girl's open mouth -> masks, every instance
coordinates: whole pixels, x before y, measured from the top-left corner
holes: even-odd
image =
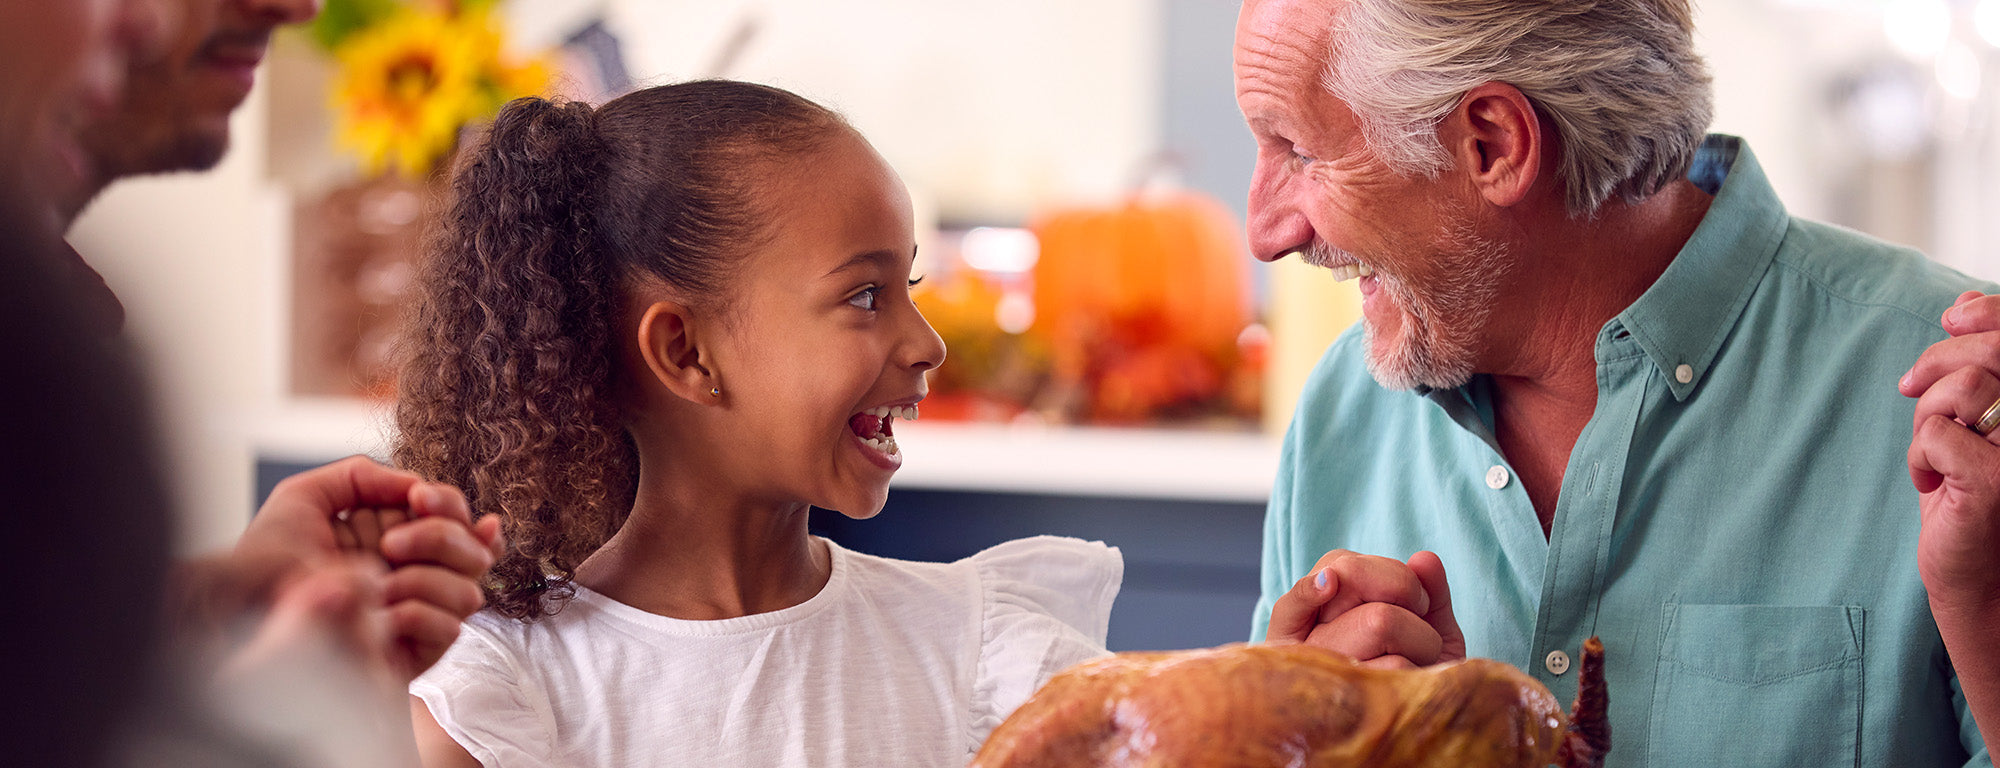
[[[853,415],[849,422],[850,430],[864,447],[877,454],[887,461],[878,463],[900,464],[900,451],[893,433],[893,422],[899,418],[915,421],[919,410],[914,406],[878,406]]]

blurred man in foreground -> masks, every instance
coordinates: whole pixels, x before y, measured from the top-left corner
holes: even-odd
[[[170,526],[142,391],[112,332],[123,318],[107,315],[107,291],[55,237],[85,200],[117,174],[213,164],[226,138],[227,113],[239,103],[273,27],[310,17],[314,4],[249,0],[0,0],[0,144],[25,150],[0,162],[0,266],[6,269],[8,344],[16,364],[1,380],[9,413],[0,459],[13,512],[7,560],[36,581],[15,608],[39,623],[7,634],[9,663],[20,669],[8,694],[23,747],[9,752],[34,764],[100,764],[132,727],[123,716],[144,693],[162,636],[183,648],[214,652],[219,686],[252,693],[235,699],[263,703],[264,735],[210,732],[176,705],[153,700],[131,761],[232,760],[263,763],[384,764],[408,753],[403,687],[455,639],[458,620],[480,606],[477,583],[499,547],[497,525],[474,526],[458,492],[357,457],[305,473],[278,487],[233,551],[164,570]],[[297,755],[257,760],[258,747],[226,743],[275,737],[293,742],[316,733],[333,735]],[[129,70],[144,93],[125,101],[119,86]],[[319,677],[285,674],[312,660]],[[164,602],[168,631],[154,631]],[[313,707],[313,688],[331,690]]]

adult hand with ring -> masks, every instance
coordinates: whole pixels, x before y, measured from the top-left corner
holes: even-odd
[[[1966,588],[1977,588],[1987,596],[2000,595],[2000,430],[2000,341],[2000,296],[1967,292],[1944,314],[1941,324],[1952,336],[1927,348],[1901,382],[1903,394],[1918,397],[1907,463],[1920,498],[1923,529],[1919,539],[1919,567],[1933,596],[1950,596]]]
[[[1941,325],[1951,336],[1927,349],[1900,382],[1901,393],[1918,398],[1907,463],[1919,497],[1920,525],[1917,565],[1933,614],[1975,719],[1984,733],[2000,733],[2000,647],[1990,643],[1989,630],[2000,625],[2000,430],[2000,336],[2000,296],[1968,291],[1943,315]]]
[[[2000,424],[2000,399],[1996,399],[1971,426],[1972,430],[1982,436],[1990,435]]]

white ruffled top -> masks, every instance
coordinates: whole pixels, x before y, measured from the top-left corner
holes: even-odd
[[[1110,609],[1123,578],[1120,552],[1101,543],[1044,536],[1006,542],[954,563],[921,563],[869,556],[827,542],[832,558],[831,577],[819,594],[799,605],[769,613],[715,621],[688,621],[647,613],[581,587],[560,614],[531,624],[484,612],[474,615],[443,659],[410,686],[446,730],[488,768],[659,765],[803,766],[957,766],[965,763],[995,726],[1057,671],[1103,654]]]

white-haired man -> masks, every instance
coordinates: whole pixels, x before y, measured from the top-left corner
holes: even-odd
[[[1238,101],[1260,148],[1249,204],[1252,249],[1267,261],[1291,254],[1361,282],[1365,320],[1333,345],[1307,385],[1287,438],[1267,523],[1258,638],[1307,640],[1382,666],[1427,665],[1471,654],[1519,664],[1559,693],[1575,690],[1570,654],[1590,635],[1604,639],[1616,765],[1991,765],[1974,716],[2000,730],[2000,652],[1977,630],[2000,621],[2000,449],[1986,435],[2000,419],[2000,333],[2000,310],[1967,290],[1993,290],[1906,250],[1787,215],[1743,141],[1704,134],[1712,113],[1709,78],[1692,45],[1692,9],[1686,0],[1563,3],[1510,0],[1247,0],[1239,20],[1234,60]],[[1939,316],[1958,301],[1980,312],[1940,328]]]

